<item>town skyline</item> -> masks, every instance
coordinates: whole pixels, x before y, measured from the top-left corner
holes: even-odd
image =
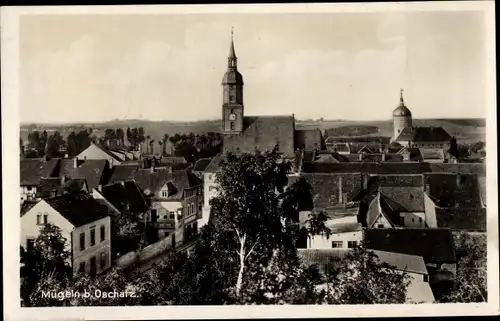
[[[180,122],[220,120],[222,97],[221,79],[226,67],[231,31],[233,26],[238,68],[244,79],[244,102],[246,115],[295,115],[298,120],[325,118],[361,121],[390,119],[391,111],[398,105],[400,88],[404,88],[405,102],[416,118],[484,118],[486,113],[485,91],[484,20],[479,12],[409,12],[405,13],[376,13],[268,15],[170,15],[33,16],[23,17],[20,24],[21,94],[21,123],[103,123],[115,120],[165,121]],[[462,22],[464,18],[469,22],[466,27]],[[300,28],[307,23],[308,29]]]

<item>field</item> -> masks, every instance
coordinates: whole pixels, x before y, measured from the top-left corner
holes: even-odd
[[[165,133],[172,135],[176,133],[187,133],[216,132],[220,131],[220,120],[212,120],[193,122],[180,122],[158,121],[136,120],[119,120],[96,124],[31,124],[21,125],[21,138],[26,141],[29,130],[47,130],[49,133],[57,130],[65,137],[72,131],[79,131],[88,128],[92,128],[94,134],[99,137],[103,135],[106,128],[123,128],[125,131],[127,127],[143,127],[145,131],[146,135],[150,135],[154,140],[160,140]],[[391,137],[392,133],[392,121],[354,121],[342,120],[304,121],[296,120],[296,129],[309,129],[318,128],[322,130],[333,129],[333,132],[337,132],[347,136],[372,135]],[[414,126],[442,126],[452,135],[457,137],[458,141],[466,143],[486,140],[486,134],[485,119],[413,119]]]

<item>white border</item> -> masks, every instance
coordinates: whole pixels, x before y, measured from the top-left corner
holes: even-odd
[[[245,5],[135,6],[85,6],[1,7],[2,114],[3,216],[4,235],[3,239],[4,255],[4,290],[5,320],[31,320],[35,314],[38,319],[67,320],[72,318],[97,320],[109,318],[126,320],[144,318],[150,319],[169,318],[179,319],[192,318],[250,318],[285,317],[290,318],[313,317],[408,316],[429,316],[492,315],[499,313],[498,227],[497,156],[496,148],[497,144],[496,125],[495,30],[494,1],[471,1],[467,2],[437,2],[342,4],[287,4]],[[135,14],[230,14],[295,13],[419,11],[445,11],[455,11],[477,10],[485,12],[487,57],[487,86],[486,90],[487,104],[487,180],[488,234],[488,303],[480,304],[373,305],[343,306],[213,306],[119,307],[25,308],[21,309],[19,305],[19,232],[20,228],[18,195],[19,185],[19,156],[18,149],[19,135],[18,72],[19,68],[18,49],[18,19],[21,14]],[[7,197],[9,193],[14,193],[13,197]]]

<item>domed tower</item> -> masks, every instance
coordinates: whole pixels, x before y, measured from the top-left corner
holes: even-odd
[[[244,115],[243,110],[243,78],[237,69],[237,58],[235,53],[233,37],[233,30],[231,30],[231,38],[230,51],[228,59],[228,68],[222,80],[223,92],[223,106],[222,110],[223,114],[223,134],[240,134],[243,130],[243,119]]]
[[[410,110],[406,106],[404,102],[403,95],[403,89],[401,89],[400,98],[400,103],[398,107],[393,111],[393,129],[394,131],[392,139],[394,141],[404,129],[408,127],[412,128],[412,115]]]

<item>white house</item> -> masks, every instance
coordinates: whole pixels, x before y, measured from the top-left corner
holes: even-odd
[[[307,249],[330,249],[334,248],[339,249],[346,249],[353,248],[359,245],[363,238],[362,227],[361,223],[354,222],[350,222],[338,224],[333,224],[327,221],[326,224],[330,229],[331,233],[328,237],[325,235],[319,235],[311,236],[308,240]]]
[[[87,273],[91,275],[96,275],[108,269],[111,265],[111,223],[108,209],[93,198],[89,193],[80,192],[43,199],[21,216],[21,246],[28,249],[32,246],[34,241],[38,236],[43,225],[49,223],[59,227],[62,231],[62,235],[66,240],[66,246],[71,255],[70,264],[74,273]]]
[[[222,157],[214,157],[205,169],[203,173],[203,202],[202,215],[198,222],[198,227],[200,228],[208,223],[210,215],[210,200],[217,195],[216,175],[219,169],[219,165],[222,160]]]

